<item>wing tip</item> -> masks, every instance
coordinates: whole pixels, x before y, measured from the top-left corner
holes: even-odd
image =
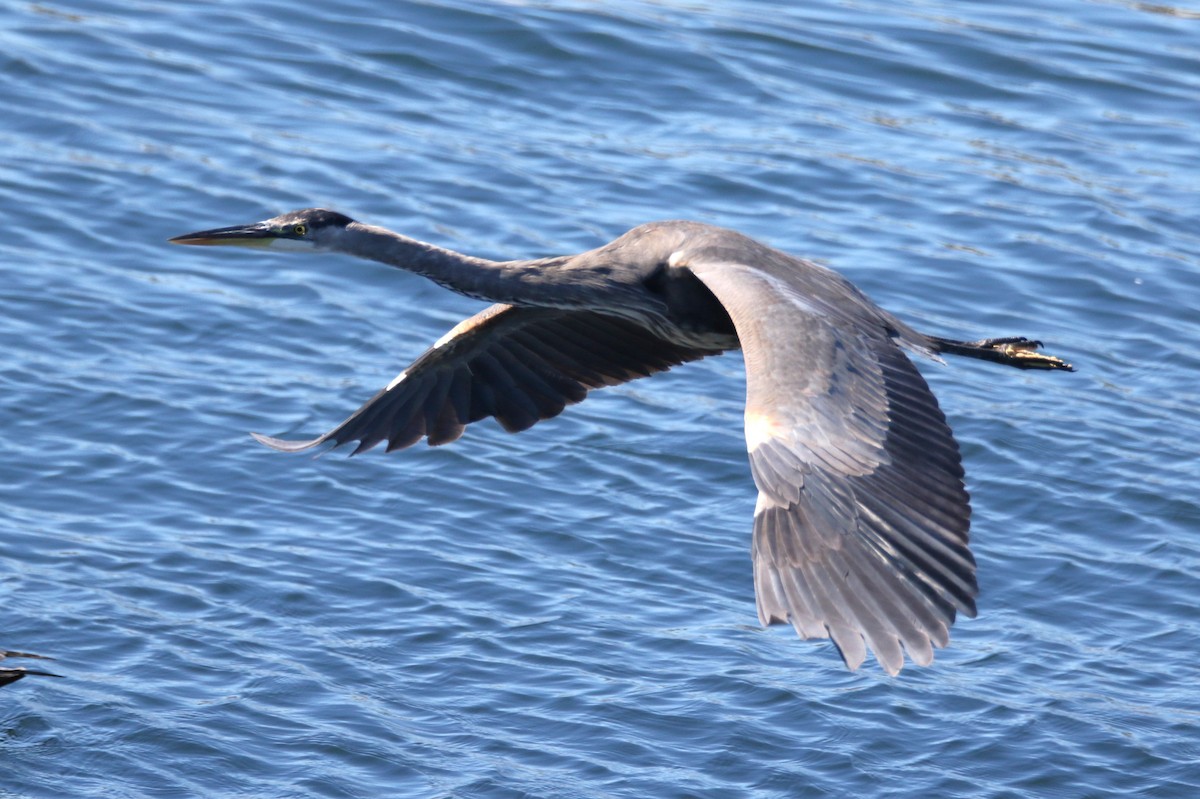
[[[9,658],[7,657],[16,658],[36,659],[45,660],[54,660],[53,657],[31,653],[7,650],[0,650],[0,659]]]
[[[49,672],[22,668],[17,668],[9,669],[0,669],[0,686],[7,685],[18,681],[28,676],[40,676],[56,678],[64,678],[63,676]]]

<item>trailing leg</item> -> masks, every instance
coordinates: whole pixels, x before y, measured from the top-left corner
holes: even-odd
[[[990,361],[1024,369],[1038,369],[1074,371],[1074,366],[1056,357],[1038,352],[1043,343],[1023,337],[1009,337],[991,338],[973,342],[965,342],[930,336],[929,340],[934,350],[939,353],[946,353]]]

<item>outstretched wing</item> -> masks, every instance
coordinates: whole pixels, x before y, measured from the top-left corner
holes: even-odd
[[[332,441],[337,445],[359,440],[354,455],[387,440],[389,451],[409,446],[427,436],[430,446],[448,443],[460,437],[466,424],[493,416],[507,430],[515,433],[562,412],[567,405],[583,401],[589,389],[613,385],[649,375],[715,352],[682,346],[658,337],[651,330],[623,318],[592,312],[493,305],[456,326],[367,403],[330,432],[309,441],[288,441],[255,434],[260,442],[284,451],[302,450]]]
[[[903,648],[916,663],[926,665],[933,660],[932,646],[945,647],[957,609],[974,616],[977,591],[974,560],[968,548],[969,507],[957,445],[927,384],[861,295],[830,301],[791,285],[787,269],[760,269],[739,263],[687,263],[722,303],[733,320],[744,353],[747,373],[746,437],[753,474],[760,493],[754,521],[753,554],[758,614],[764,624],[790,621],[802,638],[832,638],[851,670],[863,663],[868,646],[888,673],[896,674],[904,664]]]
[[[61,675],[43,671],[18,667],[16,668],[0,668],[0,686],[10,684],[30,675],[54,677],[61,677]],[[0,660],[11,657],[45,660],[53,660],[48,657],[30,653],[0,650]]]

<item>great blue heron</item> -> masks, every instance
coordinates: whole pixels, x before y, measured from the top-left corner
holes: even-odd
[[[18,668],[0,668],[0,686],[8,685],[30,675],[57,677],[62,676],[48,672],[17,667]],[[4,650],[0,650],[0,660],[7,658],[19,658],[51,660],[49,657],[28,653]]]
[[[1069,363],[1036,351],[1041,343],[1017,336],[965,343],[921,334],[877,306],[845,278],[822,266],[775,250],[732,230],[682,220],[639,225],[607,245],[578,255],[498,262],[460,254],[322,209],[304,209],[257,223],[190,233],[170,239],[174,243],[338,252],[370,259],[417,273],[461,294],[497,303],[457,325],[343,423],[311,441],[288,441],[255,434],[258,441],[284,452],[359,441],[355,454],[386,440],[389,452],[426,438],[431,446],[455,441],[470,422],[493,416],[509,432],[521,431],[584,399],[590,389],[626,382],[713,354],[742,348],[747,378],[745,433],[753,477],[759,491],[753,530],[754,584],[761,623],[790,622],[803,638],[832,638],[850,670],[862,664],[868,646],[890,675],[904,666],[902,647],[918,665],[932,662],[934,646],[945,647],[957,610],[975,616],[976,565],[968,546],[969,506],[957,444],[928,386],[901,348],[929,356],[949,352],[1022,368],[1071,370]]]

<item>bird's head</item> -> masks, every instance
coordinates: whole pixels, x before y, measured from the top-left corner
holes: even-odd
[[[215,245],[253,247],[266,247],[282,250],[307,251],[326,248],[354,220],[336,211],[312,208],[289,212],[261,222],[199,231],[170,238],[169,243],[189,245]]]

